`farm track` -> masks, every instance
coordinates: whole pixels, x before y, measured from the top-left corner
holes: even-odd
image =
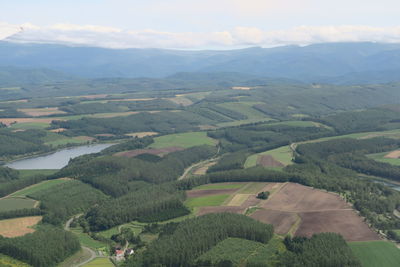
[[[191,171],[197,167],[202,166],[202,165],[210,163],[214,161],[218,160],[217,154],[218,156],[220,149],[219,145],[218,148],[218,149],[216,154],[211,158],[194,164],[185,169],[184,173],[178,178],[178,180],[182,180],[188,177],[188,176],[191,172]]]
[[[73,266],[74,267],[79,267],[84,265],[90,262],[96,258],[99,257],[105,257],[103,256],[98,256],[95,251],[88,247],[84,246],[82,246],[82,249],[87,251],[90,253],[91,257],[88,259],[80,263]],[[77,214],[79,215],[72,216],[66,223],[63,230],[70,231],[70,226],[72,222],[75,218],[78,218],[84,214]]]

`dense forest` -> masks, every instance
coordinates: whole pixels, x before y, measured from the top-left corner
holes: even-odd
[[[184,171],[184,169],[192,164],[213,156],[218,150],[214,147],[205,145],[190,148],[180,151],[172,152],[161,158],[157,157],[144,158],[140,157],[129,158],[125,157],[107,156],[96,157],[90,155],[75,159],[66,167],[58,172],[54,177],[73,177],[91,185],[112,196],[116,197],[127,193],[133,189],[131,181],[141,181],[153,183],[162,183],[176,180]],[[105,153],[118,150],[118,144],[116,148],[110,147]],[[133,187],[138,185],[134,182]]]
[[[28,263],[35,267],[50,267],[55,266],[62,261],[79,250],[80,248],[80,244],[76,236],[71,233],[55,227],[42,225],[38,230],[33,233],[25,235],[21,237],[13,238],[5,238],[0,236],[0,253],[7,255]]]
[[[288,250],[285,254],[281,255],[280,261],[281,259],[280,265],[289,267],[312,266],[334,267],[338,266],[347,267],[361,267],[361,263],[353,254],[350,248],[346,243],[346,242],[340,235],[332,233],[323,233],[314,235],[310,239],[299,237],[286,237],[284,242]]]
[[[229,237],[236,237],[266,243],[273,237],[273,227],[259,222],[243,215],[224,213],[219,214],[210,214],[187,220],[180,223],[172,233],[161,235],[159,239],[151,244],[141,255],[135,257],[125,265],[130,266],[157,266],[161,265],[170,267],[175,266],[192,266],[195,262],[196,258],[221,241]]]

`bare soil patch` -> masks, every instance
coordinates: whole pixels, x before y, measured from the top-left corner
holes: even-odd
[[[153,136],[158,134],[158,132],[137,132],[133,133],[129,133],[124,135],[129,136],[141,138],[147,136]]]
[[[347,241],[356,241],[379,240],[379,236],[373,231],[368,226],[358,214],[353,210],[351,206],[342,199],[337,194],[331,193],[297,184],[291,183],[287,183],[271,195],[267,201],[263,201],[260,205],[265,210],[260,210],[253,213],[251,217],[258,219],[265,222],[272,223],[281,234],[286,234],[295,225],[297,216],[300,216],[301,220],[298,228],[294,235],[298,236],[305,236],[309,237],[316,233],[327,232],[333,232],[341,234]],[[294,218],[290,214],[295,216]]]
[[[254,88],[250,87],[246,87],[240,86],[236,86],[231,88],[234,90],[250,90]]]
[[[108,102],[127,102],[142,101],[148,101],[156,99],[154,98],[129,98],[127,99],[116,99],[108,100]]]
[[[325,211],[313,212],[299,213],[302,221],[298,229],[295,234],[297,236],[304,236],[311,237],[314,233],[329,232],[333,232],[341,234],[346,241],[363,241],[380,240],[379,236],[374,232],[365,224],[360,216],[353,210],[336,210],[332,211]]]
[[[244,213],[245,209],[244,207],[230,206],[215,206],[213,207],[202,207],[198,210],[197,215],[199,216],[211,213],[220,213],[227,212],[240,214]]]
[[[293,212],[312,211],[328,210],[343,209],[350,209],[351,207],[342,199],[337,194],[326,192],[316,189],[298,184],[292,183],[287,183],[282,189],[271,197],[263,206],[263,207],[267,209],[289,211]]]
[[[139,149],[121,152],[114,154],[114,156],[130,157],[134,157],[139,155],[142,154],[151,154],[161,156],[165,155],[172,152],[184,150],[184,148],[180,147],[165,147],[167,148],[153,149]]]
[[[291,228],[295,223],[297,219],[297,217],[296,213],[290,212],[279,211],[271,210],[267,210],[261,209],[256,211],[249,217],[251,217],[264,223],[271,224],[274,226],[274,231],[278,234],[283,235],[288,233]]]
[[[205,196],[218,195],[231,194],[235,193],[238,189],[208,189],[204,190],[191,190],[186,192],[188,198],[205,197]]]
[[[284,167],[285,165],[278,161],[270,155],[260,155],[257,159],[257,165],[260,165],[266,167]]]
[[[34,122],[41,123],[50,123],[54,120],[58,120],[60,119],[52,118],[0,118],[0,122],[8,126],[15,123],[36,123]]]
[[[400,150],[395,150],[397,151],[393,151],[384,156],[384,158],[399,159],[400,157]]]
[[[59,110],[58,107],[53,107],[49,108],[39,108],[23,109],[19,109],[17,110],[26,114],[26,115],[35,117],[46,116],[56,114],[66,114],[66,112]]]
[[[33,233],[36,229],[31,228],[38,223],[42,218],[42,216],[34,216],[30,217],[26,217],[11,219],[1,220],[0,223],[0,235],[11,238],[11,237],[15,237],[22,236],[29,233]]]
[[[106,94],[94,94],[92,95],[84,95],[78,96],[81,98],[90,99],[94,99],[105,98],[109,96]]]
[[[58,129],[53,129],[49,131],[51,132],[58,133],[66,131],[68,129],[62,128],[56,128]]]
[[[214,162],[210,162],[204,165],[197,169],[192,173],[195,175],[202,175],[206,174],[206,173],[209,168],[217,163],[215,160]]]

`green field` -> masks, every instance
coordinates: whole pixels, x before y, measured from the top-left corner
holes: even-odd
[[[59,267],[67,267],[76,266],[76,265],[89,259],[90,259],[91,255],[91,254],[88,250],[84,249],[82,249],[70,257],[69,257],[61,263],[56,266]]]
[[[353,251],[353,252],[360,260],[363,266],[364,267],[377,267],[375,266],[384,267],[396,267],[400,266],[400,250],[393,243],[385,241],[373,241],[369,242],[350,242],[349,245]]]
[[[114,267],[114,264],[107,258],[97,258],[92,261],[82,266],[85,267]]]
[[[144,227],[147,224],[136,222],[133,222],[125,224],[118,226],[116,226],[107,230],[101,231],[97,233],[106,238],[111,238],[112,235],[120,233],[119,232],[119,228],[127,228],[131,229],[134,233],[135,235],[139,235],[142,231]]]
[[[215,140],[208,137],[206,132],[192,132],[188,133],[174,134],[162,136],[154,138],[154,143],[149,147],[155,148],[159,148],[172,147],[172,146],[188,148],[190,147],[202,145],[215,145]]]
[[[385,155],[389,154],[387,153],[389,152],[385,152],[381,153],[372,154],[366,155],[370,158],[380,162],[387,163],[394,165],[400,166],[400,158],[395,159],[391,158],[385,158]]]
[[[50,126],[50,123],[38,122],[27,122],[25,123],[17,123],[10,126],[10,129],[15,129],[13,130],[21,129],[25,130],[26,129],[44,129]]]
[[[35,200],[23,198],[10,198],[12,197],[8,198],[0,199],[0,212],[15,210],[27,208],[33,208],[36,202]]]
[[[260,122],[264,122],[268,121],[273,120],[273,119],[266,117],[262,118],[254,119],[238,120],[232,122],[228,122],[218,123],[217,126],[220,127],[225,127],[238,126],[248,124],[256,123]]]
[[[43,140],[47,146],[48,145],[57,146],[69,144],[80,144],[87,143],[88,140],[83,139],[85,138],[75,137],[67,137],[63,135],[55,133],[49,132],[48,132],[46,136],[46,137],[43,138]]]
[[[5,255],[1,254],[0,255],[0,267],[29,267],[32,265],[27,264],[17,260]]]
[[[268,118],[265,114],[253,108],[254,105],[259,104],[261,103],[259,102],[229,102],[220,104],[217,105],[240,113],[246,116],[251,120],[256,119],[261,119]]]
[[[222,204],[230,195],[226,194],[222,195],[215,195],[202,197],[192,198],[185,201],[186,206],[187,206],[190,208],[202,207],[207,206],[218,206]]]
[[[55,180],[50,180],[44,181],[40,183],[28,187],[14,193],[11,196],[15,197],[26,196],[39,191],[44,190],[56,185],[64,183],[68,181],[67,179],[57,179]]]
[[[257,158],[261,155],[270,155],[276,160],[280,162],[285,165],[288,165],[292,163],[292,151],[289,146],[284,146],[273,150],[269,150],[264,152],[252,155],[248,157],[245,163],[245,168],[253,167],[257,165]]]
[[[239,266],[245,266],[249,263],[258,264],[269,264],[266,266],[273,266],[273,263],[278,261],[278,254],[285,251],[285,247],[281,240],[277,238],[272,239],[268,244],[261,243],[244,239],[234,238],[228,238],[218,244],[210,250],[205,253],[198,258],[200,260],[209,260],[213,263],[217,263],[222,260],[230,260],[234,265]]]
[[[222,184],[216,183],[218,184],[207,184],[198,186],[192,189],[201,190],[220,189],[237,189],[242,187],[246,184]]]
[[[79,240],[82,245],[96,250],[97,249],[101,249],[106,247],[107,245],[99,241],[95,240],[85,233],[83,233],[82,228],[71,228],[71,232],[75,234],[77,236]]]

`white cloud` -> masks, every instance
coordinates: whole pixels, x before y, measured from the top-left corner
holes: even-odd
[[[319,27],[301,26],[287,30],[271,31],[264,31],[258,28],[250,27],[237,27],[229,31],[207,32],[200,33],[196,32],[186,32],[180,33],[150,30],[124,30],[112,27],[89,25],[60,24],[44,27],[36,26],[28,23],[20,25],[12,25],[5,23],[0,23],[0,39],[5,39],[12,42],[55,43],[74,45],[82,45],[112,48],[163,48],[186,49],[218,48],[225,49],[250,46],[262,46],[266,47],[292,44],[299,45],[328,42],[377,42],[400,43],[400,27],[391,27],[347,26],[331,26]]]

